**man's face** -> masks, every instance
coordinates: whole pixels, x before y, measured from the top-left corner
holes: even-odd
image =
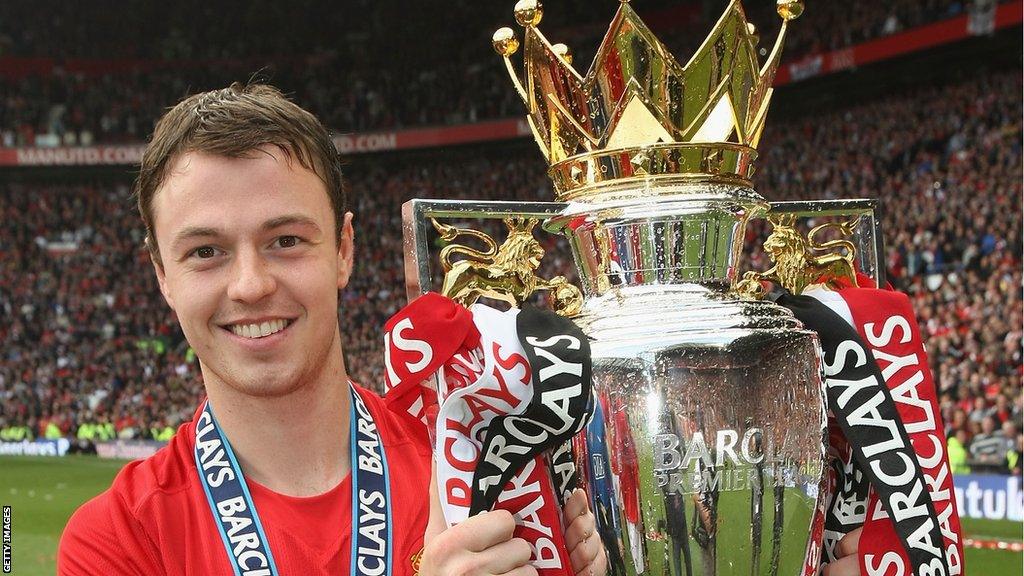
[[[982,429],[985,434],[991,434],[996,428],[996,424],[994,419],[990,416],[983,419],[982,424]]]
[[[207,386],[225,385],[245,394],[260,396],[282,396],[318,378],[338,376],[328,372],[342,367],[337,315],[338,290],[347,284],[353,257],[351,214],[346,215],[341,238],[336,243],[333,211],[322,181],[312,172],[289,160],[277,147],[263,147],[242,160],[192,151],[175,160],[153,201],[154,227],[163,265],[155,266],[161,291],[178,318],[186,338],[199,356]]]

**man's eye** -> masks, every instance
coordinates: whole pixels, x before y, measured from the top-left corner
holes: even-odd
[[[193,255],[201,259],[206,259],[213,258],[216,254],[216,250],[212,247],[207,246],[203,246],[198,248],[193,251]]]
[[[277,245],[282,248],[289,248],[298,245],[301,240],[296,236],[282,236],[277,239]]]

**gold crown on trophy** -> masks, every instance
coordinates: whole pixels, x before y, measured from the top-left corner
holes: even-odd
[[[512,28],[500,28],[493,36],[493,47],[503,58],[513,82],[529,111],[527,119],[539,146],[547,159],[558,199],[564,201],[589,196],[619,184],[635,190],[638,180],[673,179],[721,182],[750,186],[757,146],[762,133],[788,23],[803,12],[803,0],[777,0],[777,10],[784,23],[766,63],[760,66],[757,55],[758,37],[753,25],[748,23],[739,0],[731,0],[712,31],[686,65],[682,67],[625,0],[621,3],[587,76],[581,76],[573,66],[570,52],[564,44],[551,45],[537,28],[544,12],[539,0],[520,0],[515,7],[515,19],[525,28],[524,53],[525,78],[521,80],[510,59],[521,46]]]

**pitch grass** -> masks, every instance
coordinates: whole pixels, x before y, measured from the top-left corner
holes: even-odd
[[[0,503],[12,506],[13,574],[31,576],[55,574],[56,551],[61,533],[69,517],[78,506],[107,488],[125,461],[73,456],[62,458],[0,456]],[[1020,575],[1024,572],[1024,554],[993,550],[967,549],[966,554],[966,576]],[[1022,525],[1016,522],[964,519],[964,529],[968,536],[978,538],[995,538],[1020,541],[1022,537]]]
[[[12,565],[14,574],[35,575],[54,574],[56,569],[56,551],[60,536],[70,516],[78,506],[107,488],[126,461],[100,459],[94,456],[69,456],[64,458],[0,456],[0,503],[12,506]]]

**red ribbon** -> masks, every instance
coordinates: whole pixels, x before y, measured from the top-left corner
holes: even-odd
[[[391,410],[416,417],[426,423],[434,440],[439,394],[435,387],[434,376],[442,368],[445,375],[442,392],[446,394],[468,385],[481,376],[482,364],[481,335],[469,310],[450,299],[435,293],[427,293],[413,301],[389,319],[385,326],[385,402]],[[531,562],[542,576],[573,576],[563,530],[561,515],[545,455],[539,455],[514,477],[499,496],[496,508],[508,510],[518,519],[514,536],[526,540],[533,549]]]
[[[433,426],[430,415],[436,415],[437,393],[430,378],[444,365],[457,362],[480,345],[480,336],[469,310],[450,299],[435,293],[427,293],[413,301],[389,319],[385,325],[385,401],[387,406],[395,412],[411,415]]]
[[[845,288],[839,292],[849,307],[857,330],[872,353],[894,400],[927,481],[929,491],[938,516],[951,576],[963,574],[963,543],[960,521],[956,510],[953,482],[937,395],[917,322],[908,297],[896,291],[871,288]],[[864,573],[874,576],[892,576],[911,573],[909,559],[899,543],[894,527],[873,490],[869,493],[868,514],[859,545],[860,562]]]

